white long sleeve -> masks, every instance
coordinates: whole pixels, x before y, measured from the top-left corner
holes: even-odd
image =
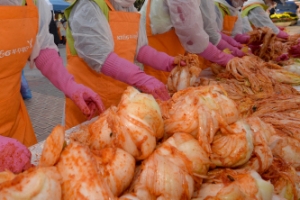
[[[216,15],[214,2],[211,0],[201,0],[200,8],[202,15],[204,25],[204,29],[209,36],[209,40],[212,44],[216,45],[220,42],[221,38],[221,35],[217,26],[216,21]]]
[[[278,34],[280,30],[278,29],[269,17],[263,8],[259,7],[257,7],[249,11],[248,18],[249,21],[256,27],[268,27],[272,29],[275,34]]]
[[[247,33],[254,30],[252,29],[254,28],[252,28],[247,16],[243,17],[242,16],[243,24],[243,33]]]
[[[70,29],[71,29],[74,40],[74,45],[79,57],[80,57],[93,69],[98,72],[100,72],[101,68],[105,61],[107,57],[114,49],[114,42],[111,30],[108,22],[105,16],[97,4],[93,1],[79,0],[74,7],[71,12],[69,20]],[[141,46],[147,44],[147,39],[145,31],[143,25],[139,31],[137,52]],[[128,12],[136,12],[134,6],[127,8],[123,8],[116,3],[112,0],[110,1],[115,9],[116,10]]]
[[[30,67],[34,66],[34,62],[35,58],[37,58],[41,50],[46,49],[53,49],[57,51],[58,53],[58,49],[57,46],[54,42],[54,38],[52,34],[49,31],[49,25],[51,20],[52,14],[52,13],[49,6],[45,1],[46,0],[37,0],[37,4],[36,5],[38,9],[39,17],[39,31],[37,36],[36,39],[34,47],[30,57]]]
[[[182,0],[151,0],[151,10],[150,14],[151,28],[153,34],[159,34],[164,33],[168,31],[173,27],[182,45],[185,49],[187,51],[198,54],[203,52],[207,48],[209,41],[209,37],[205,31],[203,27],[203,21],[201,12],[199,8],[200,4],[200,0],[188,0],[190,1]],[[146,1],[140,11],[144,19],[145,19],[147,5],[149,1]]]

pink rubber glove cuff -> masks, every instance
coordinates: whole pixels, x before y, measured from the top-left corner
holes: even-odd
[[[234,38],[236,41],[242,44],[247,44],[249,42],[250,38],[250,36],[246,34],[237,34]]]
[[[209,44],[205,50],[201,53],[199,55],[208,60],[212,62],[214,62],[223,66],[226,66],[229,61],[230,60],[235,57],[231,56],[233,55],[226,54],[221,51],[215,46],[210,43]]]
[[[236,47],[241,49],[243,47],[242,44],[241,44],[235,40],[231,37],[221,32],[220,35],[221,33],[222,40],[223,40],[230,44],[231,46]]]
[[[159,52],[153,48],[147,45],[141,47],[138,53],[137,58],[138,61],[149,66],[150,66],[155,69],[165,71],[170,71],[175,67],[174,62],[174,57],[172,57],[163,52]]]
[[[285,53],[285,54],[280,55],[277,59],[276,57],[276,61],[284,61],[289,60],[289,55]]]
[[[278,38],[284,39],[288,39],[289,35],[285,32],[281,30],[280,30],[278,34],[277,35]]]
[[[225,41],[221,39],[217,46],[217,48],[223,51],[223,50],[227,48],[231,51],[232,55],[239,57],[243,57],[245,54],[239,49],[230,45],[230,44]]]
[[[2,136],[0,136],[0,172],[7,170],[9,170],[15,173],[19,173],[30,168],[31,164],[30,165],[31,159],[31,154],[27,147],[25,146],[15,139]]]
[[[62,91],[65,95],[74,101],[74,102],[80,109],[84,114],[90,118],[94,113],[96,108],[98,109],[100,114],[105,109],[103,104],[99,95],[94,92],[89,88],[81,84],[77,84],[74,80],[73,76],[67,71],[63,65],[63,62],[61,58],[58,54],[54,49],[45,49],[41,50],[39,56],[35,59],[35,63],[37,67],[42,73],[46,77],[50,80],[52,84]]]
[[[290,48],[289,53],[294,57],[300,57],[300,44],[296,45],[295,45]]]
[[[248,47],[250,48],[252,53],[254,54],[258,51],[259,51],[261,47],[262,46],[258,45],[249,44]]]
[[[151,76],[147,75],[137,66],[130,62],[125,59],[121,58],[116,54],[112,51],[107,58],[101,69],[101,72],[106,75],[123,82],[136,87],[142,91],[151,94],[156,98],[163,100],[168,100],[170,97],[167,90],[165,85],[158,80]]]

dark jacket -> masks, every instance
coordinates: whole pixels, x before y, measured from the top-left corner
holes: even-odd
[[[53,34],[54,38],[54,42],[57,46],[60,42],[60,40],[57,30],[58,32],[56,24],[52,16],[51,18],[51,20],[49,26],[49,31],[52,35]],[[52,13],[50,14],[52,15]]]

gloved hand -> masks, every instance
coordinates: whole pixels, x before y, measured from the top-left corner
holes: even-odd
[[[210,43],[209,44],[205,50],[201,53],[199,55],[208,60],[215,63],[219,64],[223,66],[226,66],[229,61],[230,60],[235,57],[231,56],[233,55],[227,54],[226,54],[221,51],[216,47]]]
[[[136,87],[142,91],[151,94],[156,98],[163,100],[168,100],[170,97],[168,93],[167,89],[165,85],[155,78],[144,73],[139,67],[125,59],[121,58],[113,52],[110,53],[102,67],[101,72],[106,75],[123,82]]]
[[[256,54],[256,51],[259,51],[261,47],[260,45],[249,44],[248,47],[252,50],[250,51],[254,54]]]
[[[294,57],[300,57],[300,43],[298,43],[298,44],[291,47],[289,51],[290,54]]]
[[[236,47],[240,49],[244,46],[238,42],[231,37],[221,32],[221,34],[220,32],[221,36],[222,40],[223,40],[230,44],[231,46]]]
[[[56,51],[52,49],[45,49],[41,50],[39,56],[35,59],[35,63],[37,67],[42,73],[46,77],[50,80],[52,84],[62,91],[65,95],[74,101],[74,102],[88,118],[92,118],[97,108],[100,114],[102,112],[106,109],[105,108],[98,94],[97,94],[89,88],[81,84],[77,84],[74,80],[73,76],[67,71],[63,65],[62,59],[61,59]]]
[[[142,71],[135,73],[130,82],[142,91],[146,93],[152,94],[156,99],[166,100],[170,99],[166,85],[165,85],[161,82],[155,78],[146,74]]]
[[[278,34],[277,35],[278,38],[284,39],[288,39],[289,35],[285,32],[281,30],[280,30]]]
[[[289,60],[289,55],[286,53],[283,54],[276,58],[276,61],[284,61]]]
[[[98,110],[100,114],[102,112],[106,109],[105,108],[103,104],[99,95],[89,88],[81,84],[77,84],[72,78],[70,82],[66,84],[66,88],[64,89],[65,93],[65,95],[71,99],[80,109],[88,118],[89,120],[93,117],[97,110]]]
[[[31,167],[31,153],[26,146],[25,146],[15,139],[2,136],[0,136],[0,172],[7,170],[9,170],[13,172],[14,173],[19,173]]]
[[[178,63],[176,63],[175,58],[170,56],[163,52],[159,52],[153,48],[147,45],[141,47],[138,53],[137,57],[137,61],[150,66],[155,69],[159,70],[166,71],[170,72]],[[187,64],[183,61],[181,61],[180,65],[183,66],[184,66]]]
[[[247,44],[249,42],[250,38],[250,36],[246,34],[237,34],[234,38],[236,41],[242,44]]]
[[[231,51],[232,55],[239,57],[242,57],[246,54],[244,53],[239,49],[230,45],[230,44],[225,41],[221,39],[217,46],[217,48],[223,51],[223,50],[227,48]]]

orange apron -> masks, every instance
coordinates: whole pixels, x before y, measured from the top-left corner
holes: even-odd
[[[184,55],[186,52],[179,39],[177,35],[176,34],[175,29],[173,28],[167,32],[160,34],[153,35],[151,29],[150,10],[151,4],[151,0],[149,0],[147,5],[146,16],[146,30],[148,41],[149,46],[150,46],[154,48],[158,51],[167,53],[168,55],[173,56]],[[167,83],[167,80],[170,72],[167,72],[154,69],[150,66],[144,65],[144,70],[147,74],[152,76],[156,78],[165,84]],[[208,66],[210,66],[210,61],[207,60],[200,56],[198,56],[199,61],[201,65]]]
[[[38,11],[37,9],[31,0],[27,0],[27,6],[0,6],[0,66],[1,66],[0,73],[0,135],[15,138],[26,146],[30,146],[38,142],[37,140],[25,105],[20,92],[21,80],[21,73],[32,51],[33,47],[38,31]]]
[[[230,36],[232,35],[232,32],[234,28],[236,22],[238,18],[239,17],[235,16],[225,15],[223,21],[223,28],[222,32],[227,35]]]
[[[223,28],[222,32],[227,35],[230,36],[232,35],[232,32],[234,28],[236,22],[238,18],[238,16],[230,16],[230,14],[228,10],[228,8],[227,8],[223,5],[219,3],[218,6],[223,12],[224,13],[223,18]]]
[[[149,46],[153,47],[154,48],[158,51],[164,52],[171,56],[178,56],[179,54],[183,55],[185,54],[185,50],[181,44],[181,43],[178,37],[175,32],[175,30],[173,27],[170,31],[160,34],[153,35],[151,29],[150,24],[151,26],[150,15],[150,10],[151,0],[149,0],[148,3],[146,13],[146,30],[148,41]],[[154,69],[150,66],[144,65],[144,69],[145,73],[154,77],[166,84],[169,74],[169,72],[162,71]]]
[[[74,75],[75,81],[84,85],[90,88],[99,94],[106,108],[118,104],[124,91],[128,85],[105,75],[101,73],[98,73],[93,70],[86,64],[84,60],[77,56],[71,55],[67,44],[67,68],[70,73]],[[121,57],[133,62],[134,62],[134,57],[136,52],[138,35],[140,18],[140,13],[134,13],[115,11],[113,7],[108,0],[105,0],[111,11],[109,11],[109,23],[114,39],[114,52]],[[85,116],[71,99],[66,98],[65,114],[66,112],[65,121],[65,125],[67,129],[79,124],[87,120],[86,116]]]

